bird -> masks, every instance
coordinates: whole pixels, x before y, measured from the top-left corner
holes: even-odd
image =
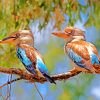
[[[45,77],[50,83],[52,83],[56,84],[53,78],[51,78],[48,74],[48,70],[46,66],[42,56],[39,52],[34,46],[34,37],[31,31],[29,30],[21,30],[14,32],[9,36],[5,38],[0,41],[0,44],[13,44],[16,48],[16,53],[18,57],[22,63],[28,71],[29,72],[34,75],[41,77]]]
[[[87,41],[86,42],[85,31],[81,30],[81,29],[69,26],[70,27],[66,27],[64,30],[60,31],[56,32],[58,31],[51,33],[54,35],[58,37],[62,38],[66,40],[66,45],[65,43],[64,50],[65,52],[71,60],[75,66],[75,70],[76,69],[80,71],[85,72],[96,73],[96,66],[100,66],[100,59],[97,49],[94,44],[91,43]]]

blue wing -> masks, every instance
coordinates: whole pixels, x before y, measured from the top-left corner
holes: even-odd
[[[92,65],[93,64],[100,64],[100,62],[97,56],[93,53],[93,54],[90,55]]]
[[[82,68],[84,68],[88,70],[89,70],[91,69],[87,66],[86,65],[86,64],[82,62],[83,60],[83,58],[77,54],[71,49],[68,50],[68,55],[74,62],[74,63]]]
[[[48,70],[46,66],[41,58],[37,58],[37,62],[36,66],[37,66],[39,70],[48,81],[52,83],[56,84],[54,80],[48,75]]]
[[[20,48],[17,49],[17,55],[18,57],[21,61],[27,70],[33,74],[37,74],[35,73],[35,69],[34,68],[35,67],[35,64],[33,64],[33,62],[31,62],[31,60],[27,56],[24,49]],[[35,63],[35,62],[34,62]]]
[[[32,48],[34,47],[32,47],[25,45],[24,45],[25,48],[23,50],[20,46],[17,50],[17,55],[18,57],[24,65],[27,70],[31,73],[33,74],[37,74],[36,69],[40,69],[39,70],[46,79],[52,83],[56,84],[54,80],[48,75],[48,70],[41,57],[40,53],[35,49]],[[36,52],[38,55],[37,57],[35,54]],[[27,46],[27,48],[25,47],[25,46]]]
[[[75,63],[79,66],[86,69],[90,70],[91,68],[91,66],[86,64],[87,60],[83,59],[80,55],[76,54],[72,49],[69,49],[68,52],[69,57],[75,62],[73,63]],[[96,55],[95,54],[91,54],[90,56],[91,64],[99,64],[99,61]],[[83,51],[83,53],[84,53],[84,52]]]
[[[82,57],[78,55],[74,52],[73,51],[72,49],[69,49],[68,52],[69,57],[75,62],[78,63],[82,61]]]
[[[36,66],[37,66],[41,73],[48,73],[48,70],[45,64],[44,63],[41,58],[37,58],[37,62]]]

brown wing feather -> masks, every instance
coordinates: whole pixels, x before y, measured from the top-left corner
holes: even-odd
[[[77,54],[83,58],[82,62],[80,63],[84,63],[84,64],[86,67],[86,69],[88,69],[92,72],[94,73],[95,71],[95,67],[94,69],[95,64],[93,65],[91,64],[90,57],[89,50],[91,47],[91,51],[95,54],[96,54],[99,60],[98,53],[98,52],[95,46],[92,44],[88,42],[84,41],[77,41],[69,43],[68,43],[65,48],[67,52],[67,48],[71,49]],[[88,50],[88,48],[89,48],[89,49]],[[89,67],[87,67],[87,66],[88,66]]]
[[[87,46],[91,46],[91,48],[94,54],[98,55],[98,52],[95,46],[92,44],[88,42],[87,41]]]
[[[32,47],[26,44],[22,44],[18,46],[22,47],[21,48],[25,50],[27,56],[32,62],[32,64],[34,64],[36,68],[36,56],[34,50],[36,50]]]
[[[82,42],[81,43],[77,41],[70,43],[67,44],[66,49],[69,48],[70,48],[77,54],[87,60],[91,59],[90,58],[87,48],[84,46]]]
[[[36,63],[36,56],[38,55],[43,61],[44,62],[42,55],[39,53],[37,49],[26,44],[21,44],[20,47],[24,49],[28,58],[34,63],[35,61]]]
[[[39,56],[45,64],[43,57],[42,56],[36,48],[34,48],[37,54],[38,56],[39,54]]]
[[[98,56],[98,52],[95,46],[92,44],[88,42],[84,41],[76,41],[74,42],[69,43],[66,45],[66,49],[69,48],[71,48],[73,51],[84,59],[89,60],[90,58],[90,57],[87,47],[90,46],[92,51],[92,52]]]

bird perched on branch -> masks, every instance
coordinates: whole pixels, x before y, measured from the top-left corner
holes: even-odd
[[[45,77],[49,82],[54,83],[56,84],[54,80],[48,75],[48,70],[45,64],[41,55],[37,50],[37,49],[34,48],[34,38],[30,30],[22,30],[18,31],[14,33],[10,36],[6,38],[4,38],[4,39],[0,41],[0,44],[5,44],[5,43],[9,44],[10,43],[15,45],[16,47],[17,55],[18,57],[25,67],[30,73],[40,77]]]
[[[97,69],[95,69],[96,66],[100,66],[100,60],[97,49],[96,48],[94,45],[86,41],[84,33],[85,32],[77,28],[70,27],[66,27],[63,31],[53,32],[52,34],[59,37],[64,39],[68,41],[67,42],[65,45],[64,49],[65,51],[68,55],[74,64],[78,66],[74,68],[76,68],[76,69],[84,72],[88,71],[92,73],[95,73]]]

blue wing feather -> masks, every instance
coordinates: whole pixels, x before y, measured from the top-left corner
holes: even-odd
[[[25,50],[21,49],[23,48],[18,48],[17,53],[17,54],[20,59],[24,64],[25,65],[27,66],[32,64],[32,62],[30,60],[26,55]]]
[[[34,69],[34,65],[33,64],[27,56],[24,49],[20,48],[18,48],[17,51],[17,55],[18,57],[21,61],[28,71],[34,74],[36,74]]]
[[[86,68],[87,69],[84,63],[82,63],[83,58],[77,54],[71,49],[68,50],[68,55],[74,62],[75,63],[79,66],[83,68]]]
[[[72,49],[69,49],[68,52],[69,57],[74,61],[77,62],[81,62],[82,61],[82,57],[78,55],[74,52],[73,51]]]
[[[71,49],[69,49],[68,52],[69,57],[79,66],[83,68],[85,68],[89,70],[89,66],[86,66],[85,62],[83,63],[82,64],[82,60],[84,60],[82,57],[77,54]],[[99,64],[99,61],[96,55],[95,54],[91,54],[93,55],[90,55],[90,59],[92,64]]]
[[[43,59],[39,58],[41,59],[37,58],[37,65],[36,65],[42,74],[43,73],[48,73],[48,70],[46,66],[42,60]]]
[[[93,64],[99,64],[99,60],[97,56],[93,53],[93,54],[90,55],[92,65]]]
[[[44,75],[42,76],[46,77],[46,79],[50,81],[52,83],[56,84],[54,80],[48,75],[48,70],[46,66],[41,58],[35,57],[37,58],[35,63],[34,61],[35,64],[33,64],[33,63],[27,56],[24,49],[20,48],[18,48],[17,51],[17,55],[18,57],[21,61],[25,67],[29,72],[33,74],[37,74],[35,71],[35,67],[39,69],[39,71]]]
[[[45,78],[50,82],[56,84],[54,80],[53,81],[53,77],[52,79],[48,74],[48,70],[45,64],[44,63],[41,58],[37,58],[37,65],[36,65]]]

